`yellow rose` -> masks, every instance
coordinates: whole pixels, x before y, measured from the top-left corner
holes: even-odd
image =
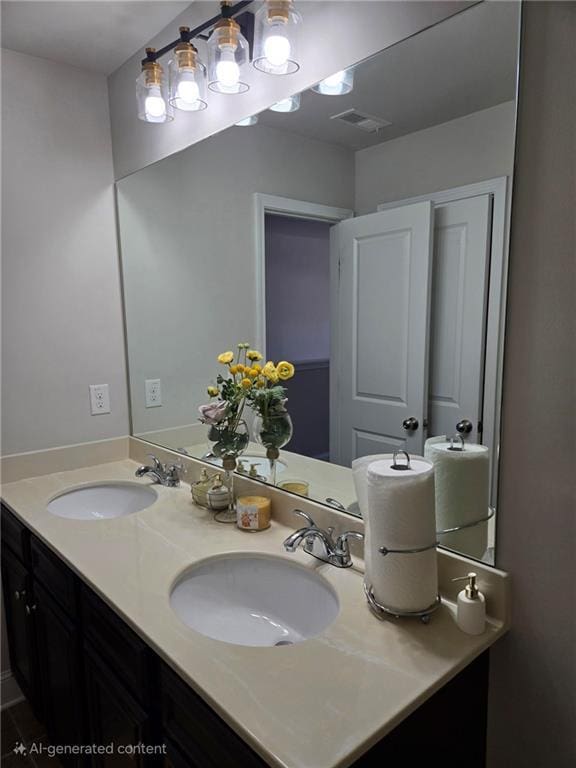
[[[262,379],[259,379],[256,383],[256,387],[259,388],[263,388],[266,386],[266,382]]]
[[[217,358],[219,363],[223,364],[227,364],[231,363],[234,358],[234,354],[231,350],[221,354]]]
[[[295,370],[294,365],[290,363],[285,361],[280,361],[277,366],[277,372],[279,379],[283,380],[287,380],[293,377]]]
[[[219,391],[218,387],[214,386],[210,386],[207,388],[207,392],[210,397],[214,397],[218,395]]]
[[[231,365],[229,370],[232,375],[236,375],[238,372],[238,366],[236,365]]]
[[[241,382],[241,385],[243,389],[250,389],[252,385],[252,381],[248,378],[244,378]]]
[[[247,358],[252,361],[257,361],[262,360],[263,356],[261,353],[256,350],[248,350],[247,354]]]
[[[236,368],[237,373],[244,373],[246,369],[244,365],[242,364],[238,364],[237,363]]]
[[[254,370],[259,374],[261,373],[262,369],[262,367],[258,364],[257,363],[253,365],[253,370]]]
[[[246,370],[247,375],[253,378],[257,377],[259,375],[259,371],[254,368],[249,368],[251,369]]]
[[[262,374],[270,381],[273,383],[277,383],[278,379],[278,373],[276,367],[272,361],[268,361],[262,370]]]

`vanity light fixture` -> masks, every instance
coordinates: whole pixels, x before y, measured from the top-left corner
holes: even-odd
[[[255,31],[253,64],[256,69],[271,74],[280,75],[291,74],[297,71],[300,67],[297,56],[297,40],[299,28],[302,18],[298,11],[294,7],[293,0],[265,0],[264,4],[260,7],[255,16]]]
[[[147,57],[142,63],[142,71],[137,80],[137,94],[138,118],[146,122],[155,123],[163,123],[173,119],[173,111],[169,102],[166,83],[162,66],[156,60],[154,48],[146,48]]]
[[[317,83],[311,90],[322,95],[342,95],[350,93],[353,89],[354,79],[353,69],[348,69],[339,71]]]
[[[301,101],[301,97],[300,93],[291,96],[285,99],[279,101],[269,107],[270,111],[285,113],[297,111],[300,107]]]
[[[210,90],[224,94],[236,94],[245,92],[249,90],[249,85],[242,80],[243,71],[249,58],[249,47],[248,42],[241,31],[240,25],[231,15],[232,6],[228,0],[221,0],[221,18],[216,24],[207,44],[208,50],[208,86]]]
[[[239,121],[235,123],[235,126],[244,127],[250,126],[254,125],[258,123],[258,115],[253,115]]]
[[[198,51],[188,38],[190,27],[180,27],[181,40],[174,49],[174,56],[169,66],[169,101],[175,107],[184,111],[199,111],[207,108],[206,95],[206,70],[203,64],[198,60]]]

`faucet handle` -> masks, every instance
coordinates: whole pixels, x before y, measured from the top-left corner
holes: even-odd
[[[153,460],[154,469],[159,470],[163,470],[163,466],[159,459],[153,454],[151,453],[147,453],[146,455]]]
[[[338,536],[336,543],[336,555],[341,558],[343,567],[346,567],[352,564],[352,561],[349,544],[349,539],[354,538],[361,541],[365,538],[363,533],[354,531],[347,531]]]
[[[298,515],[303,518],[307,521],[309,527],[316,527],[316,525],[311,515],[304,511],[299,509],[294,509],[293,512],[294,514]]]

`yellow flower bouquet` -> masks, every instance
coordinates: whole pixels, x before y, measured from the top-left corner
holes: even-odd
[[[246,404],[255,412],[256,418],[254,431],[256,439],[267,448],[267,455],[272,464],[278,456],[279,449],[288,443],[292,435],[292,423],[286,408],[286,390],[282,383],[293,377],[295,372],[294,365],[286,360],[276,363],[269,361],[262,365],[263,355],[246,343],[239,343],[236,356],[231,350],[218,355],[218,362],[227,368],[227,374],[218,374],[215,385],[208,386],[207,393],[212,398],[211,402],[200,407],[200,419],[210,426],[209,438],[215,442],[213,449],[216,456],[239,455],[248,443],[248,437],[242,417]]]

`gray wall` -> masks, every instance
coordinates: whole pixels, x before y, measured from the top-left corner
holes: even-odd
[[[330,3],[325,0],[308,0],[299,4],[306,23],[301,28],[299,52],[302,65],[300,71],[288,77],[270,77],[250,67],[248,74],[251,90],[241,97],[211,95],[210,108],[202,112],[179,115],[171,124],[149,125],[137,119],[134,101],[134,85],[144,52],[140,51],[109,77],[112,134],[116,178],[120,178],[213,134],[247,116],[261,111],[271,104],[296,92],[305,90],[329,74],[351,65],[475,3],[456,0],[416,1],[407,3],[402,0],[340,0]],[[217,2],[194,2],[192,6],[149,43],[159,48],[174,38],[174,31],[181,22],[193,27],[218,12]],[[329,44],[323,48],[322,56],[318,56],[318,41],[341,41],[345,33],[345,45]]]
[[[243,341],[255,344],[257,291],[253,193],[257,192],[351,209],[353,202],[354,154],[348,149],[261,125],[248,128],[232,128],[122,180],[118,185],[119,217],[127,323],[133,425],[136,433],[196,423],[198,406],[207,400],[206,387],[217,370],[216,355]],[[163,407],[146,408],[144,383],[147,378],[161,378]]]
[[[515,127],[515,101],[510,101],[475,113],[356,152],[356,179],[355,210],[358,215],[374,211],[379,203],[390,202],[489,179],[512,174]]]
[[[128,434],[127,402],[114,209],[112,160],[105,77],[16,52],[2,51],[2,96],[3,100],[2,121],[2,453],[10,454],[118,436]],[[88,386],[92,383],[110,384],[112,414],[90,416]]]
[[[576,763],[576,526],[575,374],[576,224],[576,105],[574,83],[576,68],[576,4],[561,2],[525,2],[516,174],[512,214],[511,252],[505,358],[503,420],[498,527],[497,565],[511,572],[513,580],[513,614],[511,631],[492,651],[489,716],[489,768],[572,768]]]

